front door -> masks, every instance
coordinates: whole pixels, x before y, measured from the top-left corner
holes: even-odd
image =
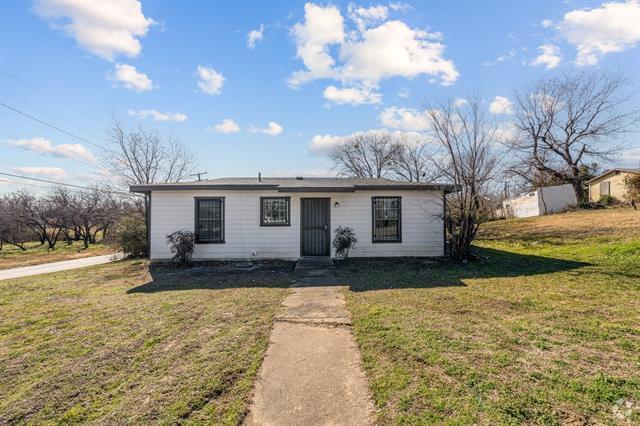
[[[301,198],[301,250],[302,256],[330,256],[330,198]]]

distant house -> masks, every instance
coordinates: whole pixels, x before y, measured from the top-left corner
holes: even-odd
[[[498,215],[509,218],[511,217],[522,218],[530,217],[559,212],[572,205],[578,204],[574,190],[570,184],[563,185],[540,188],[503,201],[501,211]]]
[[[443,215],[443,200],[452,185],[402,182],[383,179],[340,178],[258,178],[225,178],[170,184],[132,185],[130,191],[149,194],[151,198],[150,225],[150,257],[152,261],[165,261],[172,257],[165,236],[177,230],[189,230],[195,233],[196,243],[193,255],[193,260],[288,259],[293,260],[303,257],[335,257],[335,251],[331,244],[337,226],[351,227],[355,232],[358,241],[355,249],[350,252],[351,257],[435,257],[445,255],[445,241]]]
[[[595,202],[599,201],[602,196],[608,195],[612,196],[621,201],[624,201],[626,192],[625,181],[625,177],[632,175],[640,175],[640,169],[632,169],[614,168],[588,181],[589,189],[589,197],[590,201]]]

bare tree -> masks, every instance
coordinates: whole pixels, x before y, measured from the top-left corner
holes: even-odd
[[[355,177],[370,178],[381,178],[390,174],[397,147],[389,133],[385,131],[370,131],[356,134],[352,136],[342,144],[336,146],[329,155],[334,164],[334,166],[340,175]]]
[[[457,107],[451,101],[427,107],[434,140],[442,150],[434,156],[432,164],[449,182],[453,183],[456,189],[446,199],[445,212],[451,249],[451,258],[455,261],[467,261],[470,257],[470,247],[482,219],[483,205],[483,193],[487,193],[490,185],[497,173],[500,162],[500,158],[496,152],[496,125],[485,119],[484,108],[480,99],[474,95],[463,108]]]
[[[427,143],[426,139],[417,135],[410,137],[403,133],[390,133],[386,131],[370,131],[356,134],[350,137],[343,143],[334,147],[329,156],[339,174],[344,176],[368,178],[387,178],[412,182],[430,181],[435,180],[438,176],[430,165],[430,149],[432,144]]]
[[[396,145],[391,167],[394,176],[400,180],[411,182],[431,182],[441,177],[437,169],[431,166],[433,143],[429,143],[426,138],[412,139],[405,134],[399,134],[393,137]]]
[[[172,138],[164,139],[155,131],[148,131],[141,128],[130,130],[125,129],[116,118],[112,118],[113,124],[108,133],[113,146],[117,148],[114,152],[110,153],[108,160],[110,172],[121,180],[124,185],[159,183],[172,183],[186,179],[193,172],[195,165],[195,158],[186,148],[183,144]]]
[[[582,73],[542,79],[530,87],[515,94],[516,108],[514,123],[518,133],[511,144],[521,163],[541,174],[572,185],[579,202],[585,202],[587,198],[585,183],[588,177],[583,166],[596,160],[610,161],[620,148],[614,144],[618,137],[629,131],[638,120],[638,111],[625,108],[626,102],[633,96],[633,92],[623,90],[628,84],[628,80],[619,75],[598,73]]]
[[[116,148],[108,158],[110,172],[121,180],[124,185],[159,183],[173,183],[187,179],[195,169],[196,161],[192,153],[182,144],[174,138],[163,139],[157,132],[144,130],[140,127],[132,130],[125,129],[114,115],[112,117],[112,126],[108,133],[111,142]],[[144,215],[148,232],[149,226],[150,198],[149,194],[145,194],[144,203],[137,203],[137,207],[142,207],[140,213]]]
[[[64,208],[66,222],[68,226],[74,229],[76,233],[84,243],[84,247],[88,248],[90,243],[95,242],[96,235],[102,228],[106,215],[112,214],[110,211],[113,207],[109,193],[98,189],[71,192],[65,188],[57,188],[53,196],[58,204]]]
[[[12,196],[12,203],[14,203],[16,215],[13,219],[21,222],[25,226],[32,231],[34,235],[40,240],[42,244],[47,243],[48,249],[54,249],[60,235],[64,226],[64,218],[62,213],[60,207],[52,197],[39,197],[26,193],[17,193]]]
[[[4,243],[17,247],[24,251],[26,250],[25,244],[29,239],[30,230],[19,220],[16,220],[18,209],[14,199],[15,194],[10,195],[6,195],[0,198],[0,251],[3,247]]]

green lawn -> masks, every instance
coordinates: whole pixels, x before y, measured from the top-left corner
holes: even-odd
[[[25,245],[25,251],[5,243],[0,251],[0,270],[18,267],[34,265],[46,263],[100,255],[118,252],[118,247],[102,243],[92,244],[85,250],[82,241],[74,241],[73,244],[69,245],[62,241],[56,244],[54,250],[49,250],[47,244],[41,244],[38,242],[30,242]]]
[[[493,222],[484,226],[475,250],[482,260],[461,266],[419,261],[348,261],[339,272],[351,285],[345,296],[354,319],[354,331],[363,356],[378,413],[378,422],[384,424],[631,424],[640,422],[640,213],[629,209],[564,214],[530,219]]]
[[[289,285],[288,271],[245,273],[241,275],[208,272],[198,269],[186,272],[150,271],[145,261],[123,261],[111,264],[42,276],[0,281],[0,423],[58,424],[62,423],[159,424],[195,423],[237,424],[245,415],[254,380],[267,346],[270,329]]]

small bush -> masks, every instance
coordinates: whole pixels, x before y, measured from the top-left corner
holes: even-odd
[[[335,237],[332,243],[333,246],[336,250],[336,256],[340,258],[347,258],[351,249],[354,248],[357,241],[354,230],[350,227],[346,227],[338,226],[334,232],[335,233]]]
[[[600,198],[599,203],[604,206],[611,206],[615,204],[617,204],[617,200],[614,196],[610,195],[602,195]]]
[[[125,254],[135,257],[142,257],[146,255],[147,249],[147,239],[145,222],[143,218],[138,216],[127,216],[120,221],[117,230],[117,244]]]
[[[178,266],[186,266],[190,264],[194,248],[195,237],[193,232],[182,230],[178,230],[166,236],[166,239],[170,246],[170,249],[173,255],[173,259]]]

